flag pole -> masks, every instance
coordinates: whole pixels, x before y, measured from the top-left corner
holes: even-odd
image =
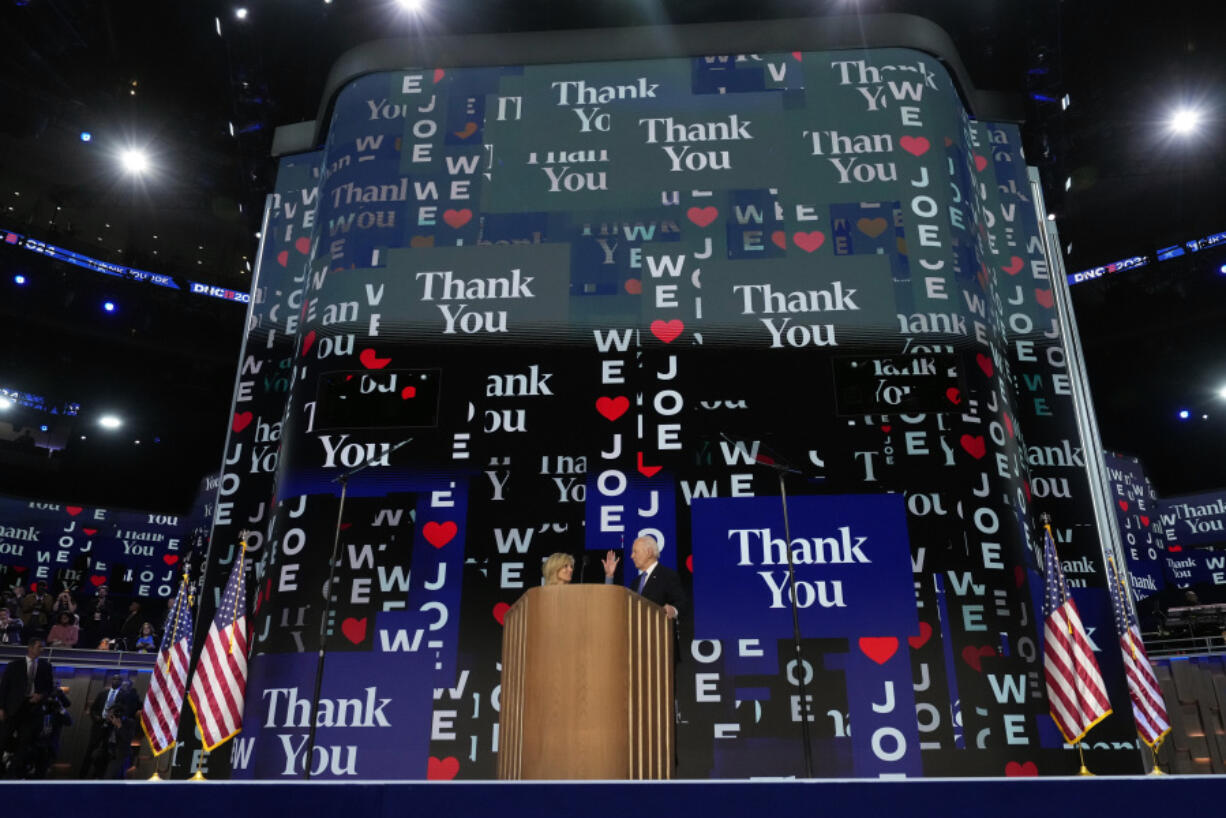
[[[1159,764],[1158,757],[1159,749],[1164,740],[1165,736],[1161,736],[1157,740],[1150,748],[1153,761],[1152,768],[1148,775],[1153,776],[1163,776],[1168,775],[1161,768]]]
[[[187,780],[192,781],[208,781],[202,772],[202,768],[207,764],[209,753],[207,750],[203,750],[203,754],[197,767],[196,772]]]

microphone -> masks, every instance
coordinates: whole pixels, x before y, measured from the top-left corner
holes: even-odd
[[[589,556],[585,550],[582,557],[581,565],[578,582],[583,583]]]

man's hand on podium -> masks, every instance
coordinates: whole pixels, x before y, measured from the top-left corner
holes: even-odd
[[[667,617],[672,620],[676,620],[678,616],[678,612],[676,608],[669,604],[665,604],[663,607]]]

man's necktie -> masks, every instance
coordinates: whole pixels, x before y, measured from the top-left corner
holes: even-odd
[[[640,575],[637,591],[641,596],[645,583],[648,577],[648,573],[643,571]]]

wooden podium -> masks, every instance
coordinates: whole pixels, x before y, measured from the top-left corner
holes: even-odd
[[[674,628],[661,607],[619,585],[548,585],[529,590],[504,616],[498,774],[500,779],[671,779],[674,763]]]

